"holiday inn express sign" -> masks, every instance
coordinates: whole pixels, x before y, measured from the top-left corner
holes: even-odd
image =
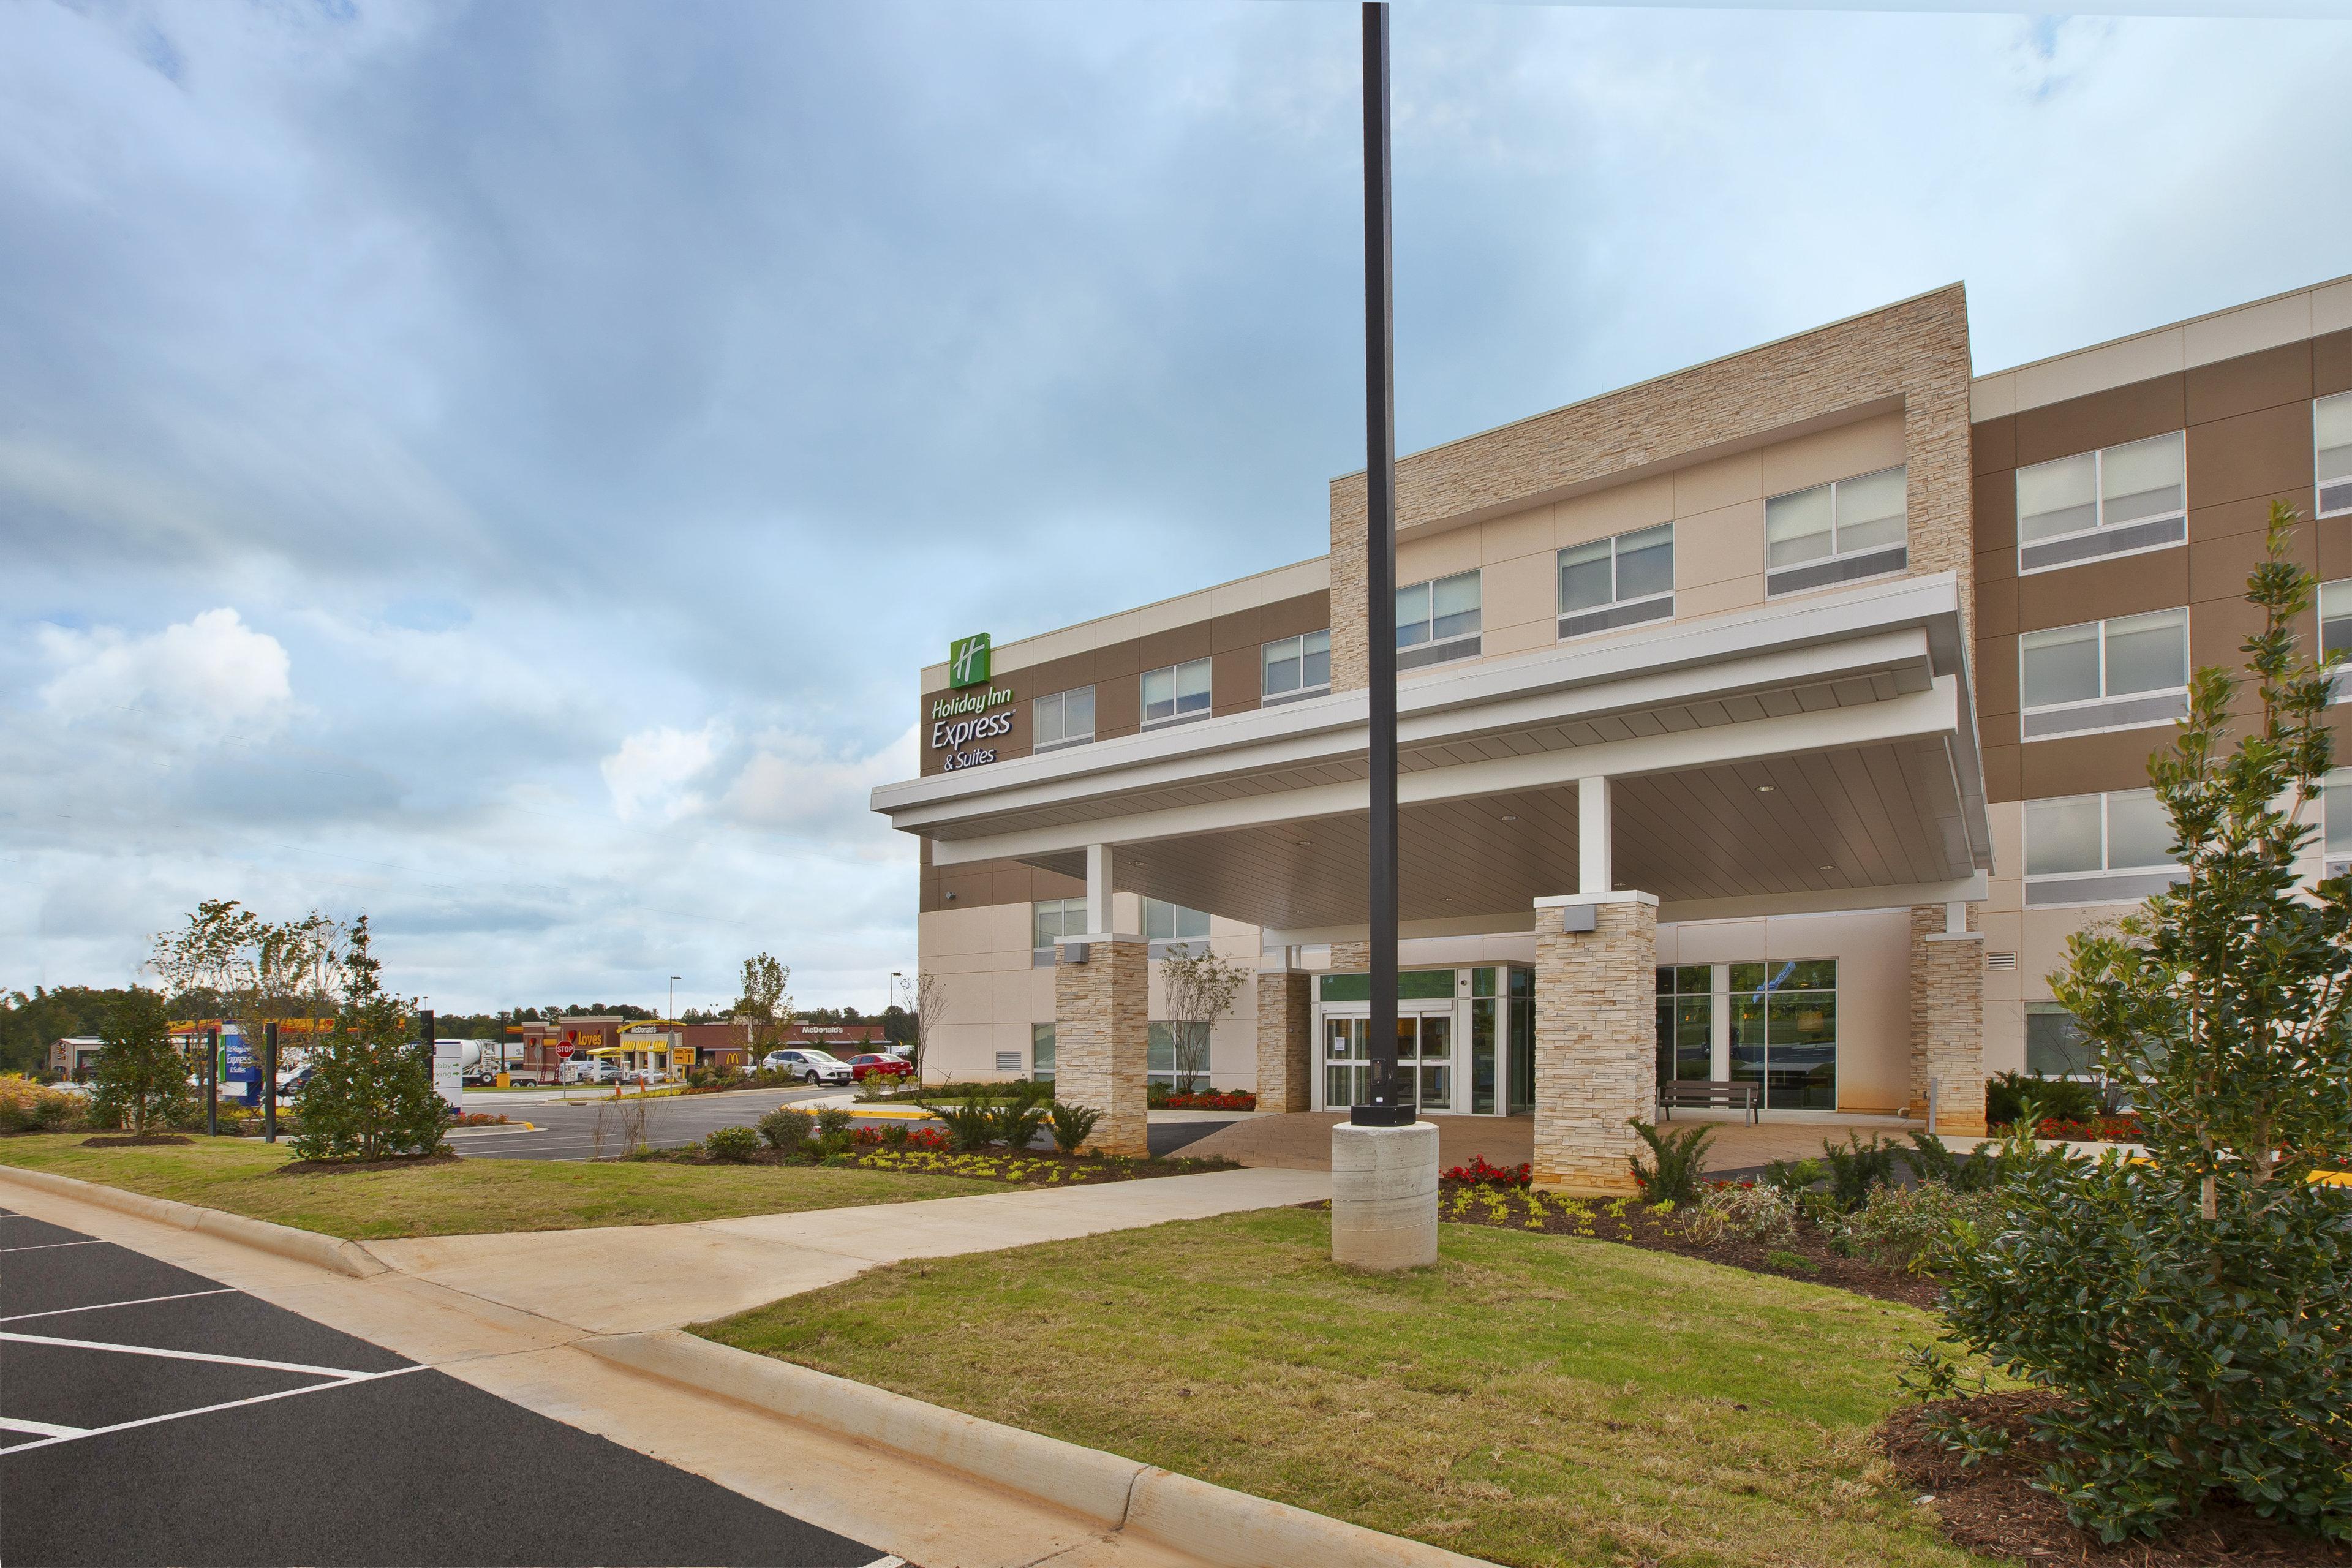
[[[953,694],[938,700],[931,705],[930,749],[947,751],[941,771],[953,771],[996,762],[999,753],[993,746],[973,746],[971,742],[990,741],[1011,733],[1014,718],[1013,689],[991,685],[991,635],[983,633],[950,641],[949,677]]]

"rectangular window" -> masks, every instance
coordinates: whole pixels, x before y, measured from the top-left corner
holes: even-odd
[[[2339,702],[2352,697],[2352,578],[2321,584],[2317,595],[2321,657],[2342,651],[2347,657],[2347,673],[2336,676],[2333,699]]]
[[[2021,468],[2016,471],[2017,536],[2021,575],[2058,568],[2090,560],[2179,545],[2186,541],[2185,479],[2185,434],[2177,432]]]
[[[2177,609],[2021,634],[2020,638],[2021,733],[2025,741],[2171,722],[2185,714],[2189,653],[2187,609]]]
[[[1202,658],[1144,672],[1141,678],[1141,722],[1147,726],[1207,715],[1212,706],[1212,660]]]
[[[1903,570],[1907,563],[1906,469],[1898,467],[1767,500],[1767,595],[1801,591]]]
[[[2317,399],[2315,404],[2315,476],[2318,516],[2352,512],[2352,391]]]
[[[1559,636],[1563,638],[1673,616],[1673,527],[1670,523],[1566,548],[1558,554]]]
[[[1055,1024],[1048,1022],[1032,1024],[1031,1077],[1034,1081],[1050,1083],[1055,1079]]]
[[[1481,650],[1481,573],[1473,571],[1399,588],[1396,594],[1397,666],[1400,671],[1477,656]]]
[[[2321,800],[2324,828],[2325,875],[2331,877],[2352,871],[2352,767],[2332,771],[2324,783]]]
[[[1149,956],[1153,959],[1176,956],[1202,950],[1210,935],[1210,917],[1208,913],[1150,898],[1142,900],[1144,932],[1150,944]]]
[[[2043,1078],[2088,1077],[2095,1071],[2097,1052],[2074,1015],[2058,1002],[2029,1002],[2026,1005],[2026,1065],[2028,1073]]]
[[[2026,901],[2030,908],[2137,901],[2173,884],[2180,877],[2172,854],[2173,833],[2169,819],[2152,790],[2133,790],[2030,801],[2024,807]]]
[[[1765,1109],[1836,1110],[1837,1000],[1836,960],[1821,960],[1729,964],[1731,1074],[1733,1080],[1762,1083]]]
[[[1088,686],[1038,698],[1034,702],[1034,749],[1039,750],[1092,740],[1094,732],[1095,688]]]
[[[1660,1081],[1706,1081],[1712,1074],[1713,965],[1661,966],[1657,970],[1657,1071]]]
[[[1176,1026],[1167,1022],[1150,1022],[1148,1026],[1148,1079],[1151,1083],[1164,1085],[1175,1093],[1204,1093],[1210,1087],[1209,1055],[1205,1040],[1199,1042],[1199,1049],[1184,1053],[1186,1059],[1182,1065],[1198,1070],[1180,1071]]]
[[[1273,703],[1326,692],[1329,689],[1330,634],[1328,628],[1264,644],[1261,650],[1262,700]]]
[[[1040,900],[1033,902],[1033,962],[1039,966],[1051,966],[1055,961],[1055,944],[1065,938],[1087,934],[1087,901],[1082,898]]]

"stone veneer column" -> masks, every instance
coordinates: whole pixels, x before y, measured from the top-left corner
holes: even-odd
[[[1304,1111],[1311,1106],[1311,976],[1299,970],[1260,971],[1255,978],[1257,1031],[1256,1090],[1259,1110]]]
[[[1654,1118],[1655,1107],[1656,901],[1652,895],[1619,893],[1606,901],[1591,900],[1596,930],[1566,932],[1561,907],[1538,907],[1536,928],[1534,1182],[1538,1186],[1579,1194],[1612,1194],[1635,1191],[1628,1158],[1639,1144],[1628,1121]]]
[[[1368,973],[1370,968],[1370,941],[1331,942],[1329,949],[1329,972],[1337,973]]]
[[[1088,943],[1088,963],[1070,963],[1066,942],[1055,949],[1056,1097],[1066,1103],[1087,1106],[1103,1112],[1087,1146],[1103,1153],[1148,1156],[1149,944],[1141,939],[1121,938]]]
[[[1927,905],[1910,909],[1911,1107],[1915,1115],[1925,1117],[1930,1079],[1937,1080],[1937,1131],[1944,1135],[1985,1133],[1984,1008],[1984,943],[1981,931],[1948,931],[1946,906]],[[1978,906],[1968,905],[1967,921],[1974,926]]]

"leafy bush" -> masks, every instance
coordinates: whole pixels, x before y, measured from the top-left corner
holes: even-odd
[[[0,1074],[0,1133],[55,1131],[80,1124],[85,1115],[86,1102],[79,1096],[44,1085],[22,1074]],[[180,1068],[173,1075],[184,1089],[184,1068]]]
[[[749,1163],[760,1148],[762,1134],[751,1127],[736,1126],[714,1130],[702,1140],[704,1151],[712,1160],[726,1163]]]
[[[1706,1147],[1713,1135],[1712,1129],[1701,1123],[1675,1132],[1661,1133],[1656,1127],[1635,1117],[1629,1122],[1651,1152],[1655,1163],[1645,1166],[1638,1154],[1628,1155],[1633,1176],[1646,1203],[1670,1202],[1679,1205],[1696,1203],[1700,1195],[1700,1174]]]
[[[971,1152],[985,1148],[992,1141],[995,1119],[993,1100],[989,1099],[924,1100],[924,1107],[941,1121],[948,1142],[956,1152]]]
[[[1683,1233],[1701,1246],[1712,1246],[1726,1237],[1771,1246],[1783,1246],[1794,1240],[1798,1205],[1787,1193],[1768,1184],[1724,1184],[1710,1187],[1682,1221]]]
[[[1891,1184],[1873,1188],[1864,1204],[1842,1222],[1838,1235],[1851,1251],[1866,1253],[1886,1264],[1917,1273],[1942,1267],[1951,1247],[1977,1246],[1983,1228],[1997,1225],[2003,1211],[2000,1198],[1986,1192],[1967,1192],[1944,1182],[1924,1181],[1909,1189]]]
[[[809,1141],[814,1123],[809,1112],[785,1105],[772,1110],[761,1117],[756,1125],[759,1136],[771,1147],[787,1153],[799,1152]]]
[[[1489,1185],[1500,1187],[1529,1187],[1532,1182],[1532,1163],[1523,1163],[1514,1168],[1493,1165],[1481,1155],[1474,1155],[1469,1164],[1448,1167],[1442,1173],[1442,1179],[1478,1185]]]
[[[96,1067],[91,1118],[100,1126],[127,1128],[135,1137],[197,1114],[197,1100],[187,1082],[187,1064],[172,1042],[167,1003],[160,994],[137,987],[125,991],[109,1010],[100,1037],[105,1043]]]
[[[410,1037],[407,1005],[381,989],[379,962],[371,955],[368,919],[362,916],[354,923],[341,963],[348,979],[346,999],[331,1037],[310,1051],[311,1078],[301,1097],[302,1128],[291,1142],[298,1157],[311,1160],[369,1160],[431,1152],[440,1148],[446,1107],[434,1086],[432,1059]]]
[[[1762,1183],[1799,1203],[1823,1179],[1825,1173],[1821,1162],[1809,1157],[1791,1162],[1776,1160],[1768,1163],[1763,1169]]]
[[[2063,1121],[2087,1121],[2101,1113],[2100,1098],[2095,1085],[2079,1079],[2045,1078],[2006,1070],[1988,1080],[1986,1088],[1986,1115],[1989,1125],[2000,1129],[2016,1121],[2029,1104],[2037,1108],[2037,1119],[2047,1118]]]
[[[1101,1119],[1102,1112],[1097,1109],[1055,1100],[1049,1105],[1048,1121],[1052,1137],[1057,1151],[1066,1155],[1075,1155],[1085,1145]]]
[[[992,1107],[991,1139],[1016,1151],[1026,1148],[1047,1121],[1050,1102],[1037,1102],[1023,1097],[1005,1100]]]
[[[1892,1181],[1897,1147],[1874,1134],[1864,1143],[1857,1132],[1850,1131],[1844,1147],[1824,1141],[1822,1159],[1829,1173],[1831,1201],[1841,1211],[1851,1211],[1864,1205],[1873,1189]]]
[[[853,1113],[842,1107],[825,1107],[815,1112],[815,1142],[822,1152],[828,1154],[841,1152],[850,1147],[850,1135]]]
[[[2248,584],[2263,625],[2242,644],[2260,691],[2244,733],[2226,748],[2237,684],[2220,668],[2198,669],[2174,743],[2148,766],[2183,878],[2111,930],[2076,933],[2053,987],[2098,1048],[2105,1076],[2126,1093],[2145,1126],[2147,1163],[2037,1155],[2020,1135],[2004,1150],[2004,1215],[1987,1246],[1956,1250],[1944,1299],[1948,1343],[2061,1395],[2035,1422],[2057,1455],[2041,1479],[2075,1522],[2116,1542],[2200,1510],[2210,1492],[2230,1491],[2258,1512],[2335,1539],[2352,1537],[2352,1193],[2306,1178],[2352,1155],[2352,878],[2327,878],[2306,897],[2295,877],[2319,814],[2310,808],[2333,764],[2330,675],[2297,651],[2315,584],[2293,560],[2293,509],[2273,504],[2267,553]]]

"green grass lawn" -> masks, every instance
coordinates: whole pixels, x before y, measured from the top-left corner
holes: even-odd
[[[1007,1190],[1005,1184],[957,1177],[812,1167],[698,1166],[654,1163],[572,1163],[471,1159],[401,1170],[279,1176],[276,1169],[291,1157],[286,1146],[233,1138],[196,1139],[186,1146],[82,1148],[85,1133],[28,1135],[0,1139],[0,1161],[353,1239],[672,1223],[751,1215],[877,1205]]]
[[[1899,1349],[1927,1332],[1925,1314],[1847,1293],[1617,1245],[1463,1226],[1442,1226],[1438,1268],[1383,1278],[1331,1264],[1327,1214],[1271,1210],[993,1253],[895,1266],[699,1330],[722,1342],[1387,1531],[1509,1564],[1960,1564],[1979,1561],[1944,1542],[1887,1475],[1868,1434],[1893,1405]]]

